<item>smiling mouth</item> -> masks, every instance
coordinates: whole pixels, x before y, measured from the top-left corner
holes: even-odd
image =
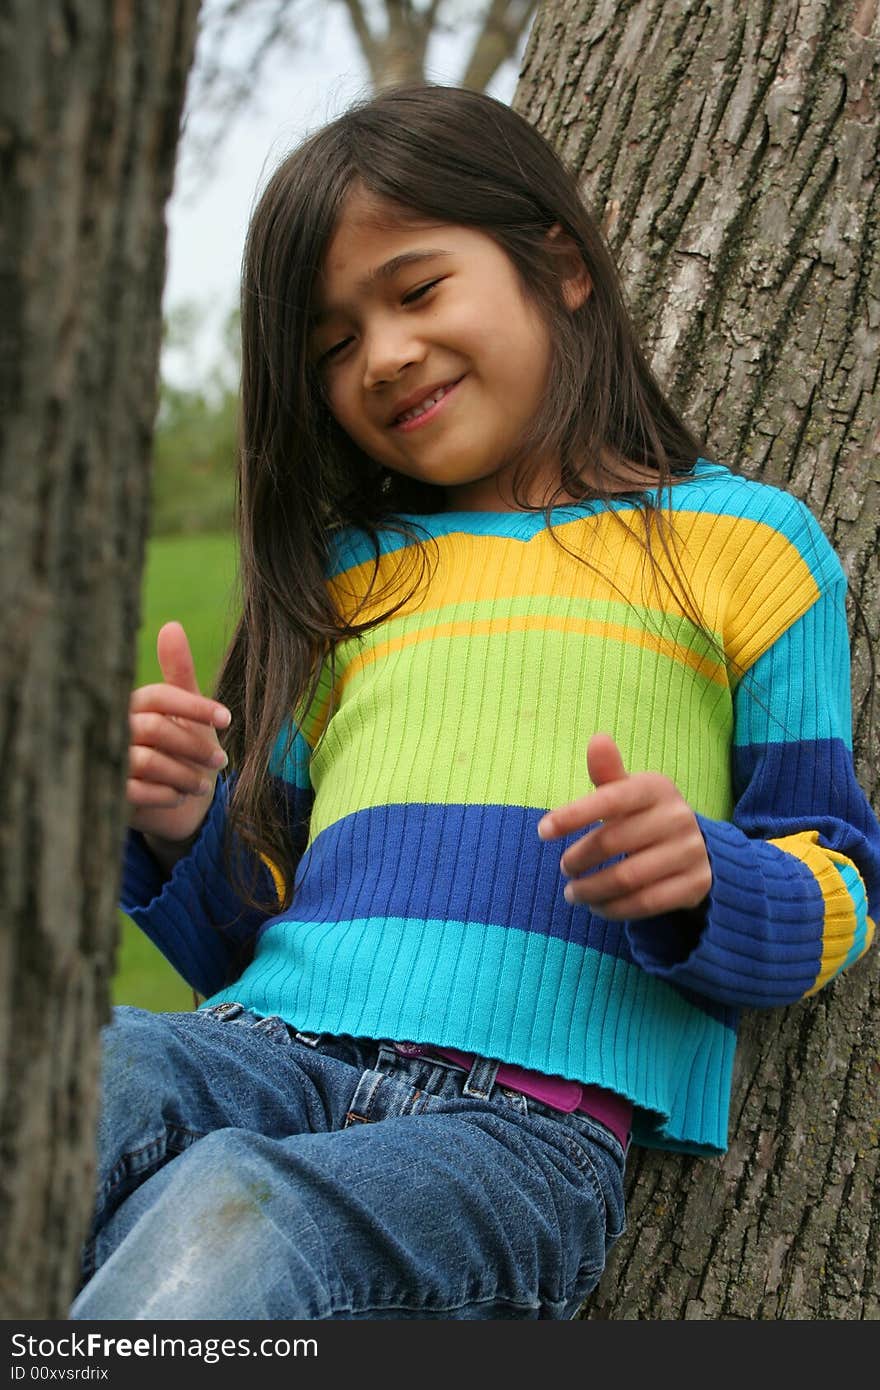
[[[455,389],[463,378],[459,379],[437,389],[417,405],[402,413],[393,420],[391,428],[400,429],[412,428],[416,423],[434,415],[440,406]]]

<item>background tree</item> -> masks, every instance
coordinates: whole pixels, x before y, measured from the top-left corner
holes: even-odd
[[[64,1317],[69,1305],[93,1194],[99,1027],[109,1019],[108,986],[117,932],[118,871],[125,825],[128,719],[148,507],[149,457],[155,405],[165,247],[164,208],[171,188],[186,76],[192,59],[198,0],[145,4],[51,2],[6,7],[0,30],[0,128],[4,236],[0,240],[0,569],[0,741],[4,771],[0,824],[3,917],[0,1100],[0,1245],[6,1256],[0,1276],[0,1318]]]
[[[295,52],[307,41],[310,24],[325,22],[327,5],[340,5],[345,9],[369,73],[371,87],[376,91],[406,82],[425,80],[427,54],[432,40],[444,34],[468,31],[471,44],[460,74],[448,80],[483,91],[504,63],[516,55],[534,14],[537,0],[325,0],[322,6],[303,0],[207,0],[203,11],[201,44],[204,57],[193,92],[193,105],[203,112],[213,106],[223,124],[252,99],[267,58],[281,51]]]
[[[578,174],[588,202],[603,219],[657,372],[717,458],[802,497],[821,521],[875,632],[878,625],[880,277],[880,17],[877,0],[561,0],[541,7],[530,37],[514,106],[541,129]],[[750,1015],[745,1022],[731,1121],[732,1145],[724,1160],[697,1160],[634,1150],[629,1171],[629,1228],[584,1315],[591,1318],[876,1318],[880,1313],[880,1187],[877,1183],[880,961],[876,950],[848,976],[792,1010]],[[863,633],[854,645],[855,746],[860,777],[877,805],[880,766],[867,712],[872,675]]]

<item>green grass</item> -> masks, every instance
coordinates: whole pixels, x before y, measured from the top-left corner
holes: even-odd
[[[235,622],[231,596],[235,567],[235,543],[232,535],[198,535],[155,538],[149,543],[143,589],[143,622],[138,638],[136,686],[162,679],[156,652],[156,636],[162,624],[173,619],[182,623],[189,640],[201,690],[210,694]],[[113,1003],[131,1004],[155,1011],[187,1010],[193,1007],[192,991],[130,918],[120,913],[122,927],[113,986]]]

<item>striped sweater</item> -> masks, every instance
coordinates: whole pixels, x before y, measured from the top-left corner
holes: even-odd
[[[661,546],[654,553],[671,587],[645,567],[640,518],[630,498],[554,509],[555,544],[540,513],[454,512],[408,518],[426,532],[428,566],[405,570],[407,604],[369,633],[338,646],[334,690],[326,670],[312,706],[291,713],[292,745],[281,730],[270,767],[301,828],[292,907],[268,918],[242,908],[222,871],[222,837],[231,782],[222,778],[198,841],[165,882],[139,834],[128,833],[121,904],[209,1004],[236,999],[260,1016],[276,1014],[301,1030],[434,1043],[613,1089],[635,1102],[633,1142],[696,1153],[723,1153],[740,1008],[784,1005],[809,996],[865,952],[872,940],[880,885],[880,829],[853,772],[845,576],[819,526],[799,500],[701,460],[692,476],[662,496],[671,506],[678,565],[713,642],[689,618]],[[613,734],[629,771],[654,770],[671,777],[698,816],[714,879],[698,933],[677,913],[618,923],[564,900],[560,857],[585,831],[543,843],[535,831],[542,814],[589,791],[585,746],[596,730]],[[388,582],[413,544],[385,528],[373,591],[374,552],[363,534],[352,527],[336,536],[326,580],[338,609],[362,621]],[[223,988],[232,942],[256,936],[255,958],[233,985]]]

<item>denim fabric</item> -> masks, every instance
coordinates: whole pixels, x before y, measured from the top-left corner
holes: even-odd
[[[571,1319],[602,1273],[608,1251],[624,1227],[623,1148],[606,1127],[582,1113],[565,1114],[494,1083],[497,1064],[478,1058],[469,1073],[445,1061],[399,1055],[389,1042],[298,1033],[275,1016],[259,1019],[239,1004],[227,1003],[194,1013],[160,1014],[120,1006],[103,1034],[102,1111],[98,1135],[98,1190],[92,1229],[83,1253],[83,1280],[70,1314],[73,1319]]]

